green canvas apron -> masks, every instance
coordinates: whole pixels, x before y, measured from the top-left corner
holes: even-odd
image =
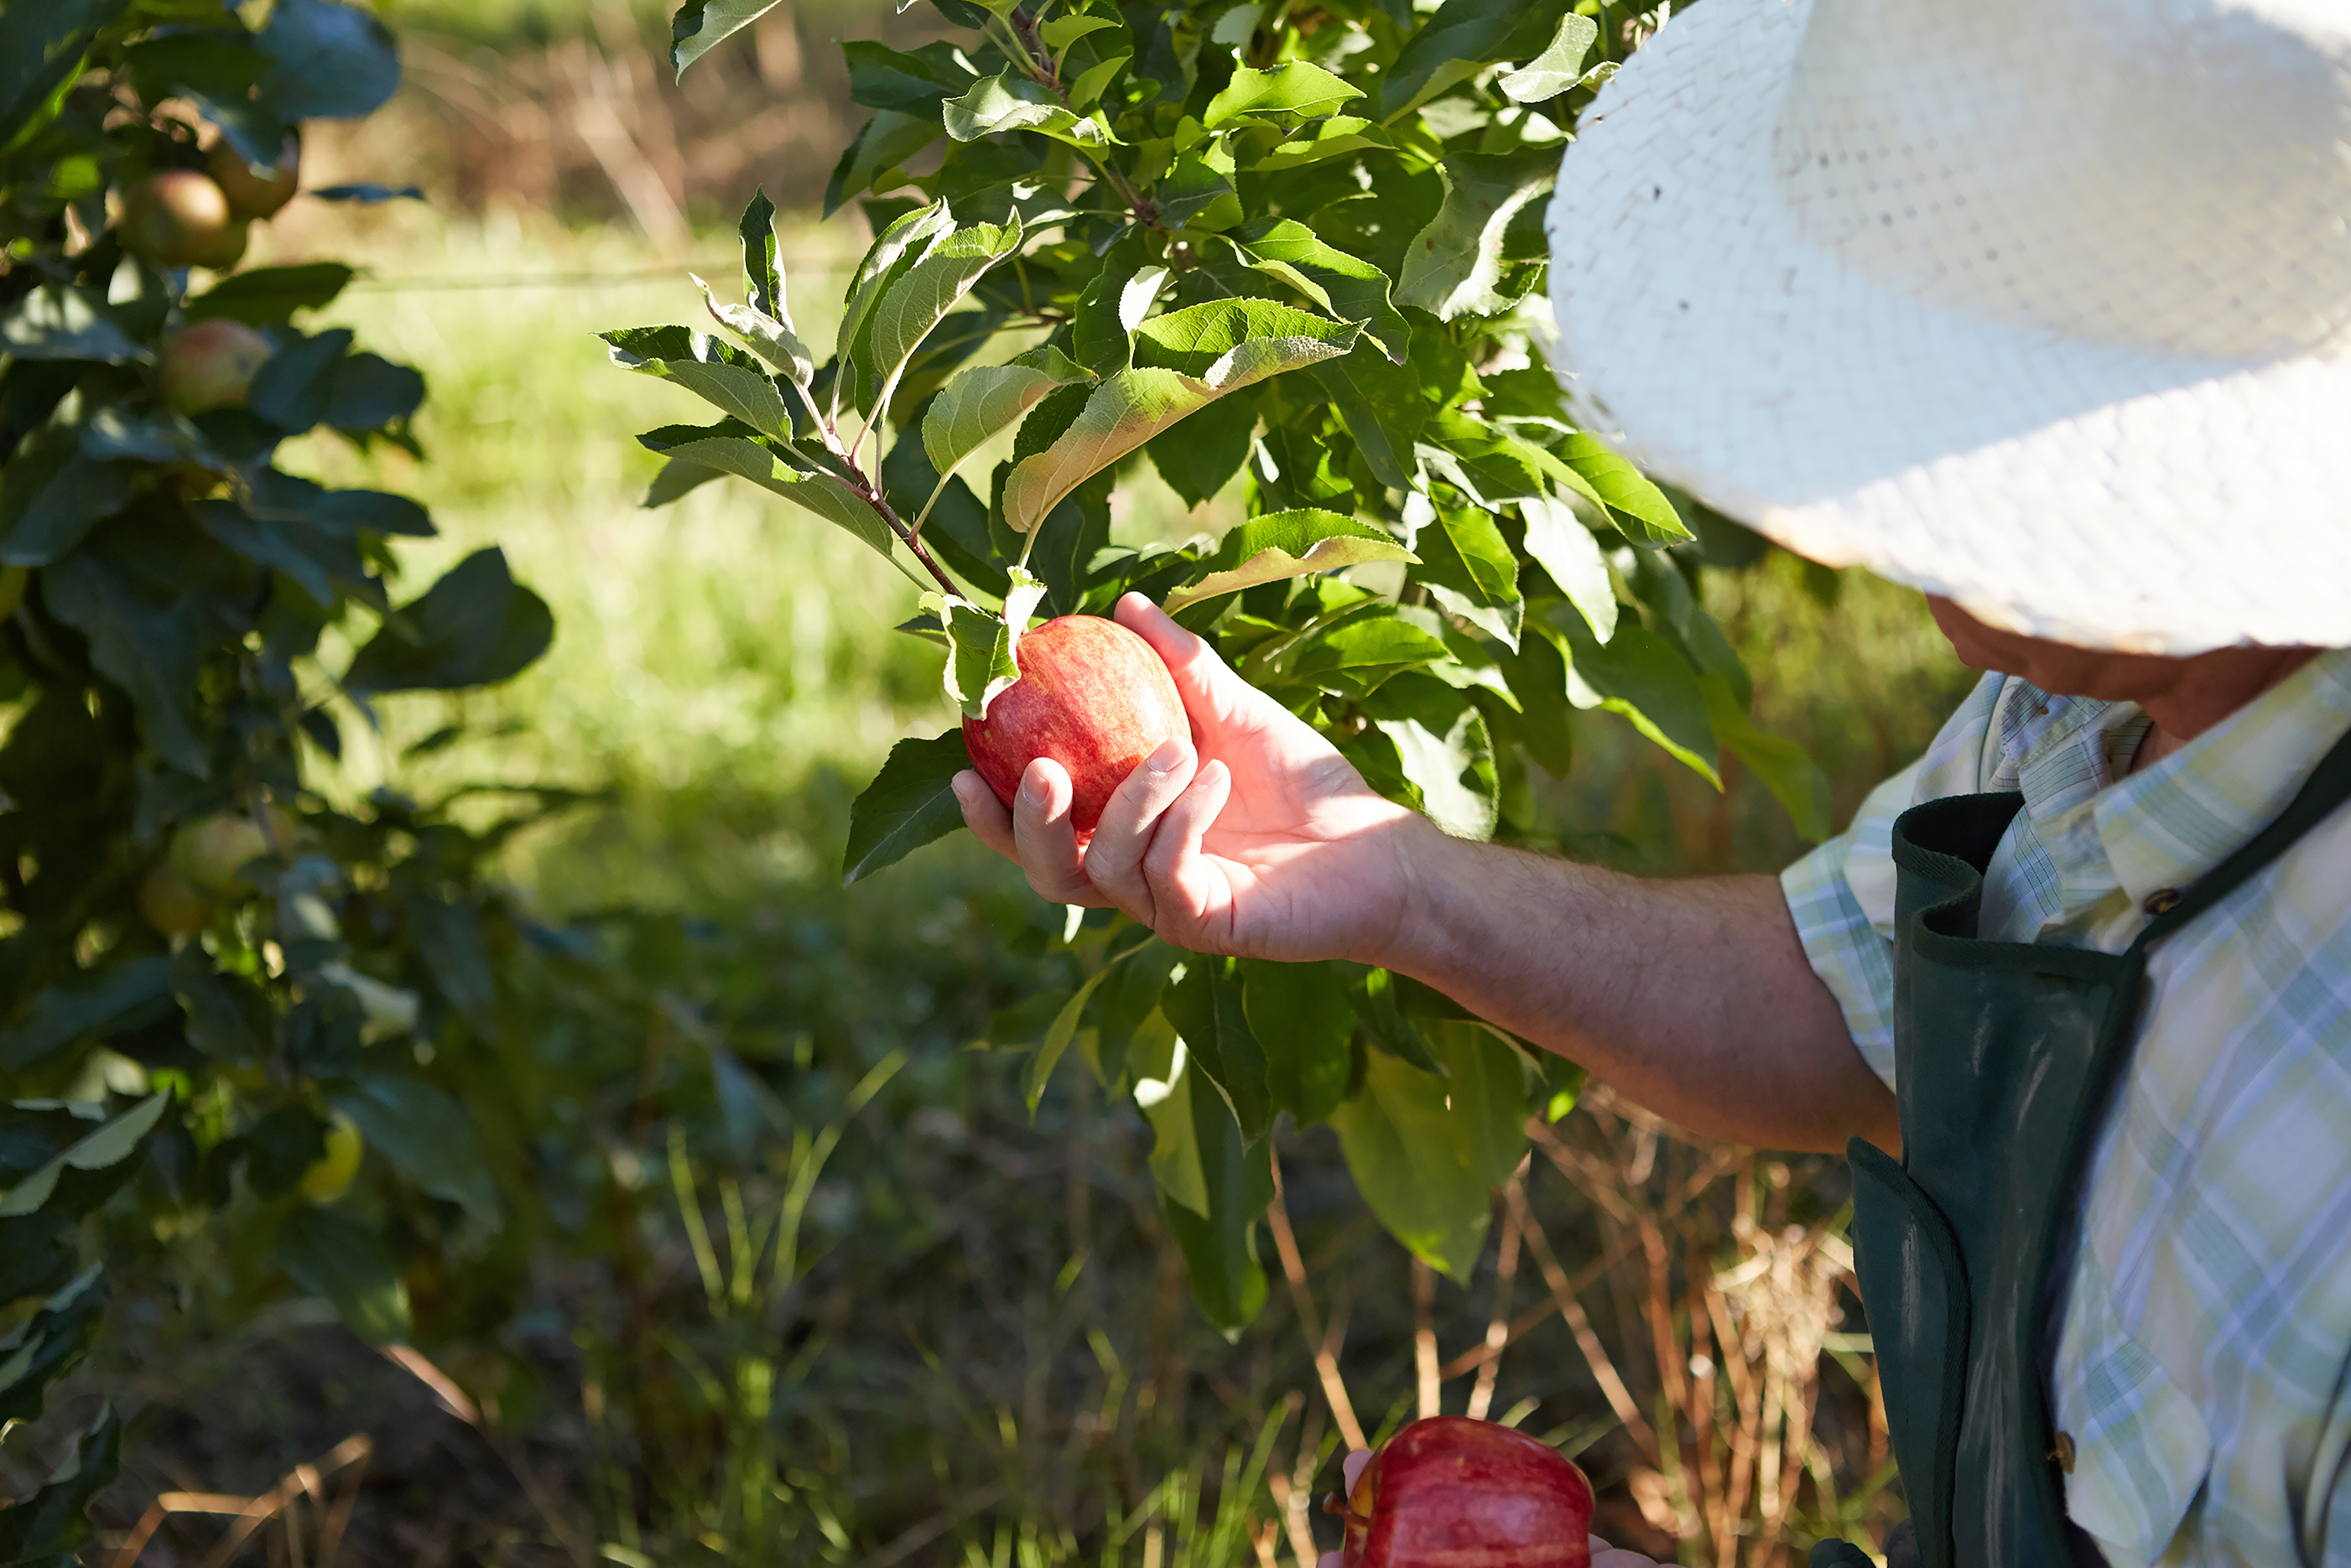
[[[1897,872],[1895,1002],[1897,1105],[1905,1148],[1900,1162],[1857,1137],[1848,1145],[1855,1188],[1852,1241],[1884,1391],[1892,1446],[1909,1500],[1920,1568],[2048,1568],[2104,1560],[2064,1511],[2060,1460],[2070,1469],[2070,1441],[2054,1429],[2048,1406],[2048,1329],[2073,1248],[2084,1162],[2127,1062],[2145,990],[2147,952],[2266,866],[2351,795],[2351,735],[2331,750],[2283,815],[2190,888],[2149,895],[2150,922],[2123,954],[1977,939],[1985,867],[2023,800],[2017,793],[1955,797],[1915,807],[1896,820],[1891,846]],[[1869,1559],[1849,1543],[1829,1541],[1813,1549],[1810,1568],[1865,1568]]]

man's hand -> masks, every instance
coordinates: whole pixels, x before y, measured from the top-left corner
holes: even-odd
[[[1300,960],[1339,956],[1380,961],[1409,904],[1416,848],[1442,836],[1420,817],[1378,795],[1322,735],[1233,673],[1210,647],[1139,594],[1125,595],[1116,619],[1148,641],[1168,666],[1192,721],[1195,743],[1169,740],[1117,789],[1081,853],[1069,817],[1073,790],[1064,768],[1047,758],[1030,763],[1010,812],[975,771],[959,774],[953,784],[968,826],[984,842],[1022,865],[1034,890],[1062,904],[1116,906],[1173,944],[1191,950]]]
[[[1592,1568],[1664,1568],[1653,1560],[1626,1550],[1614,1548],[1603,1539],[1595,1535],[1589,1537]],[[1343,1461],[1343,1476],[1345,1493],[1352,1495],[1355,1483],[1372,1458],[1372,1449],[1356,1449],[1347,1454]],[[1321,1553],[1316,1568],[1342,1568],[1343,1554],[1337,1551]]]

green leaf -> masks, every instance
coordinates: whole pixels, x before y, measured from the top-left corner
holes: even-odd
[[[1515,650],[1524,607],[1517,584],[1518,560],[1490,514],[1479,507],[1437,507],[1433,523],[1422,527],[1416,541],[1424,560],[1412,578],[1426,586],[1440,610],[1467,621]]]
[[[977,225],[955,229],[935,240],[918,258],[893,269],[845,353],[858,371],[860,391],[870,392],[862,401],[879,416],[886,408],[910,357],[946,316],[991,267],[1019,246],[1022,231],[1017,215],[1008,226]]]
[[[152,354],[124,331],[92,291],[59,284],[48,284],[31,289],[0,314],[0,353],[20,360],[82,361],[119,364],[152,362]]]
[[[321,262],[240,271],[222,280],[203,294],[189,300],[185,310],[188,319],[227,318],[256,326],[285,321],[297,310],[319,308],[334,300],[356,275],[356,269],[340,263]]]
[[[1583,78],[1583,63],[1598,37],[1598,24],[1590,17],[1571,12],[1560,19],[1558,29],[1541,53],[1522,67],[1500,76],[1497,83],[1514,102],[1528,103],[1546,100],[1575,86]]]
[[[1600,707],[1625,716],[1644,735],[1719,789],[1715,736],[1697,673],[1672,644],[1643,627],[1622,623],[1607,645],[1597,643],[1580,615],[1557,615],[1541,624],[1557,638],[1566,656],[1569,697],[1578,707]]]
[[[74,1568],[97,1532],[87,1511],[99,1494],[118,1478],[120,1464],[120,1419],[110,1404],[101,1406],[93,1423],[50,1473],[46,1482],[0,1512],[0,1563],[17,1568]]]
[[[289,123],[310,119],[361,120],[389,100],[399,85],[401,71],[397,44],[390,29],[368,11],[330,0],[277,0],[256,42],[274,63],[258,89],[259,102],[277,120]]]
[[[1559,158],[1555,149],[1540,149],[1503,155],[1450,152],[1439,166],[1447,193],[1436,217],[1413,239],[1405,256],[1396,292],[1398,301],[1423,308],[1447,321],[1466,316],[1493,316],[1508,309],[1512,300],[1499,291],[1505,235],[1518,213],[1550,189],[1556,178]]]
[[[1156,471],[1186,507],[1199,507],[1217,495],[1238,474],[1249,455],[1259,423],[1259,399],[1250,394],[1219,399],[1153,438],[1143,449]]]
[[[1562,461],[1586,481],[1607,506],[1635,526],[1623,529],[1633,543],[1653,549],[1689,540],[1692,536],[1663,493],[1631,465],[1593,435],[1581,433],[1570,435],[1557,450]]]
[[[691,427],[671,427],[665,432],[648,433],[641,441],[666,434],[679,435],[674,444],[654,446],[677,464],[690,464],[747,479],[833,523],[888,558],[893,555],[895,537],[869,502],[833,474],[802,469],[786,462],[776,451],[748,434],[717,434],[691,437]],[[724,424],[709,428],[725,432]]]
[[[674,326],[620,329],[598,334],[607,344],[610,361],[623,369],[674,382],[768,436],[789,444],[792,437],[792,419],[772,377],[760,368],[758,361],[715,337]]]
[[[1025,569],[1016,566],[1008,572],[1012,585],[1000,613],[992,613],[962,599],[934,591],[925,592],[920,602],[938,618],[950,644],[943,675],[946,694],[968,718],[982,719],[995,695],[1019,680],[1016,645],[1047,586]]]
[[[1017,423],[1050,391],[1092,378],[1057,349],[1047,344],[1004,365],[974,367],[958,373],[930,404],[922,423],[923,447],[935,473],[944,477],[959,466],[978,447]]]
[[[1255,1318],[1266,1298],[1266,1280],[1254,1250],[1254,1225],[1274,1197],[1270,1145],[1245,1138],[1223,1099],[1201,1071],[1186,1071],[1176,1092],[1188,1090],[1206,1204],[1204,1215],[1163,1197],[1161,1213],[1185,1256],[1196,1303],[1207,1322],[1231,1340]]]
[[[1396,976],[1384,969],[1370,968],[1348,984],[1348,1001],[1374,1046],[1428,1073],[1441,1075],[1445,1069],[1431,1053],[1413,1019],[1402,1009],[1397,998]]]
[[[497,1195],[482,1156],[473,1123],[460,1106],[439,1088],[420,1079],[392,1073],[370,1072],[328,1089],[327,1100],[356,1123],[370,1147],[381,1154],[427,1193],[457,1204],[485,1226],[496,1224],[501,1214]]]
[[[1263,70],[1244,67],[1235,70],[1226,86],[1210,100],[1201,118],[1202,128],[1213,131],[1239,118],[1292,114],[1303,118],[1329,115],[1344,104],[1365,94],[1322,68],[1303,60],[1291,60]]]
[[[716,299],[706,283],[697,276],[688,275],[701,290],[711,316],[743,339],[758,356],[804,391],[811,385],[816,370],[813,355],[797,335],[788,314],[778,319],[754,306],[723,303]],[[790,439],[791,417],[788,411],[783,413],[783,439]],[[780,273],[776,298],[780,304]],[[776,403],[779,410],[783,404],[779,394]]]
[[[773,8],[778,0],[684,0],[673,19],[672,59],[674,72],[679,76],[711,48],[755,21]]]
[[[342,680],[346,688],[360,696],[401,690],[455,690],[505,681],[534,662],[552,640],[553,620],[547,604],[534,591],[515,582],[501,549],[492,547],[468,556],[420,597],[390,615],[381,630],[354,657]]]
[[[1117,27],[1121,25],[1115,18],[1073,12],[1066,12],[1041,26],[1040,34],[1046,45],[1058,55],[1079,39],[1098,31]]]
[[[1447,1067],[1447,1077],[1437,1077],[1383,1052],[1369,1056],[1363,1092],[1339,1107],[1331,1119],[1358,1187],[1380,1221],[1407,1249],[1456,1281],[1466,1284],[1483,1244],[1491,1211],[1492,1189],[1509,1178],[1525,1147],[1524,1122],[1529,1109],[1523,1074],[1516,1053],[1478,1024],[1435,1023],[1426,1030],[1431,1045]]]
[[[829,217],[848,201],[871,188],[877,178],[893,168],[899,168],[944,132],[936,114],[926,116],[885,110],[878,111],[860,131],[838,160],[826,186],[821,215]]]
[[[1417,559],[1384,530],[1352,517],[1314,507],[1259,515],[1228,531],[1198,579],[1166,597],[1163,607],[1171,613],[1190,604],[1264,583],[1374,561]]]
[[[287,1215],[275,1238],[275,1259],[303,1289],[331,1301],[345,1324],[364,1338],[379,1343],[404,1342],[412,1330],[407,1293],[391,1256],[379,1236],[331,1209],[304,1206]]]
[[[1008,68],[996,76],[981,78],[960,97],[946,101],[942,111],[946,134],[957,141],[969,141],[984,136],[1022,130],[1036,131],[1077,146],[1102,146],[1111,139],[1098,121],[1079,116],[1058,100],[1049,89],[1016,68]]]
[[[951,787],[952,778],[971,766],[963,734],[958,727],[929,740],[908,738],[896,743],[877,774],[852,803],[841,878],[844,885],[871,875],[962,826],[961,811]]]
[[[1430,410],[1411,367],[1393,363],[1376,344],[1359,343],[1347,357],[1313,365],[1311,373],[1324,392],[1362,459],[1380,486],[1408,492],[1416,487],[1411,461],[1415,443]]]
[[[1090,395],[1081,412],[1050,447],[1016,464],[1002,486],[1002,510],[1008,525],[1025,534],[1082,483],[1170,426],[1221,397],[1284,371],[1345,354],[1361,330],[1353,325],[1328,321],[1263,300],[1226,300],[1174,311],[1143,323],[1134,334],[1140,368],[1110,376]]]
[[[96,523],[120,510],[131,499],[137,471],[130,463],[97,458],[85,452],[83,433],[68,426],[51,425],[27,437],[0,470],[0,565],[38,567],[58,560],[74,549]]]
[[[37,1418],[42,1413],[47,1385],[76,1365],[85,1353],[108,1302],[110,1290],[100,1268],[94,1265],[65,1283],[26,1319],[0,1340],[0,1424]],[[11,1511],[0,1511],[0,1521],[9,1519]]]
[[[875,42],[852,40],[840,45],[849,74],[851,101],[872,109],[891,110],[938,123],[942,102],[965,91],[973,80],[971,72],[958,61],[956,47],[944,41],[928,43],[909,53]]]
[[[1361,701],[1395,674],[1445,660],[1450,653],[1439,637],[1391,613],[1349,622],[1305,640],[1290,663],[1288,673],[1294,679],[1337,695]]]
[[[50,1206],[68,1218],[78,1218],[94,1209],[131,1173],[122,1166],[140,1151],[170,1104],[171,1095],[159,1091],[88,1132],[6,1190],[0,1201],[0,1219],[21,1218]],[[111,1171],[113,1176],[96,1182],[73,1182],[71,1174]],[[139,960],[142,965],[163,964],[168,969],[169,960]]]
[[[1162,996],[1161,1009],[1186,1044],[1191,1063],[1209,1079],[1228,1105],[1244,1138],[1253,1145],[1265,1137],[1275,1108],[1269,1094],[1265,1055],[1247,1019],[1242,981],[1232,959],[1206,956],[1187,956],[1185,975]]]
[[[42,584],[50,613],[87,636],[97,669],[130,695],[142,738],[173,767],[194,779],[207,776],[212,756],[195,699],[196,678],[213,619],[209,605],[183,597],[159,604],[124,578],[119,561],[104,560],[83,549],[47,570]]]
[[[1565,0],[1447,0],[1405,40],[1395,62],[1382,77],[1378,117],[1390,124],[1426,100],[1479,74],[1488,64],[1527,59],[1545,48],[1568,6]]]
[[[1133,365],[1132,332],[1145,319],[1168,275],[1166,267],[1151,263],[1145,232],[1137,225],[1111,246],[1081,295],[1071,319],[1071,343],[1076,361],[1096,376],[1113,374]]]
[[[1288,1111],[1300,1126],[1325,1121],[1344,1097],[1352,1068],[1350,1046],[1355,1021],[1342,976],[1327,963],[1295,964],[1243,958],[1238,961],[1245,1018],[1252,1035],[1265,1046],[1267,1088],[1275,1107]]]
[[[1798,743],[1759,730],[1722,674],[1708,673],[1698,677],[1715,737],[1764,783],[1786,809],[1800,835],[1815,843],[1825,840],[1832,832],[1830,782],[1822,768]]]
[[[884,288],[912,259],[926,253],[929,246],[954,228],[954,216],[945,201],[907,212],[888,225],[871,245],[851,281],[836,340],[844,347],[859,341],[873,308]],[[844,368],[833,383],[831,405],[836,416],[855,379],[846,351],[839,357]]]
[[[1368,120],[1346,116],[1334,116],[1301,129],[1270,146],[1249,168],[1251,172],[1270,175],[1290,172],[1333,158],[1362,152],[1393,148],[1393,139]]]
[[[1129,1042],[1127,1065],[1135,1077],[1134,1103],[1155,1132],[1155,1145],[1147,1164],[1162,1197],[1204,1218],[1209,1214],[1209,1202],[1193,1113],[1194,1074],[1188,1071],[1188,1052],[1163,1014],[1154,1009],[1140,1020]],[[1231,1112],[1216,1100],[1215,1113],[1229,1120]]]
[[[127,7],[127,0],[47,0],[42,5],[16,5],[0,13],[0,149],[14,151],[34,131],[55,118],[67,90],[82,73],[85,58],[100,28],[113,22]]]
[[[1395,747],[1404,776],[1419,789],[1424,812],[1451,835],[1482,841],[1491,837],[1498,819],[1498,791],[1492,744],[1483,715],[1466,693],[1426,674],[1405,672],[1387,681],[1365,700],[1364,709]]]
[[[1118,959],[1114,958],[1086,979],[1057,1012],[1035,1054],[1031,1058],[1023,1075],[1023,1092],[1032,1122],[1051,1073],[1076,1036],[1086,1004],[1114,969]]]
[[[1324,244],[1308,226],[1292,219],[1248,225],[1232,236],[1248,265],[1290,284],[1340,319],[1364,322],[1364,336],[1378,345],[1393,362],[1403,363],[1410,340],[1409,326],[1392,302],[1388,277],[1371,264]]]
[[[1564,501],[1534,497],[1520,503],[1520,514],[1525,525],[1524,550],[1552,579],[1589,625],[1599,643],[1605,643],[1614,635],[1617,622],[1618,603],[1599,542]]]

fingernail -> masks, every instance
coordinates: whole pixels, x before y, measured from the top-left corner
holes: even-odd
[[[1031,778],[1024,780],[1019,791],[1020,802],[1032,807],[1042,807],[1048,803],[1049,793],[1041,779]]]
[[[1185,754],[1186,743],[1178,738],[1171,737],[1155,749],[1146,760],[1145,767],[1154,773],[1164,775],[1174,771],[1180,764]]]

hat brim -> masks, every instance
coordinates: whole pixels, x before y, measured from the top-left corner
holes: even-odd
[[[1920,303],[1860,276],[1802,233],[1775,190],[1771,134],[1811,11],[1810,0],[1713,0],[1670,22],[1629,60],[1585,114],[1550,206],[1551,290],[1560,334],[1553,358],[1578,418],[1656,473],[1799,553],[1832,565],[1855,564],[1954,601],[1988,623],[2080,646],[2181,655],[2232,644],[2351,646],[2351,364],[2337,353],[2230,361],[2143,352]]]

